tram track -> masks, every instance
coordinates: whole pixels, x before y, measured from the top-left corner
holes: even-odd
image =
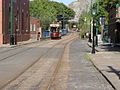
[[[74,39],[71,40],[66,42],[63,42],[62,45],[63,47],[64,45],[62,53],[58,56],[59,58],[59,60],[58,61],[53,63],[47,71],[45,75],[44,73],[44,76],[42,78],[36,85],[32,86],[33,87],[29,90],[33,89],[31,90],[50,90],[50,86],[51,87],[53,83],[60,68],[62,63],[62,61],[66,47],[69,45],[67,44],[70,44]],[[49,73],[49,77],[48,75]]]
[[[1,89],[4,88],[6,85],[10,84],[12,81],[16,80],[19,76],[21,76],[22,74],[25,73],[29,68],[31,68],[34,64],[38,62],[43,56],[47,55],[47,53],[49,53],[49,52],[51,49],[54,48],[55,46],[60,45],[61,42],[63,43],[63,41],[65,41],[71,37],[71,38],[74,37],[75,38],[75,36],[74,35],[70,35],[70,37],[67,38],[65,40],[56,43],[56,44],[49,48],[45,53],[44,53],[37,60],[36,59],[34,63],[31,64],[29,67],[26,68],[24,71],[20,73],[18,76],[15,77],[15,78],[10,81],[8,83],[1,87]],[[44,65],[44,64],[41,64],[41,65]],[[55,66],[55,65],[52,65]],[[73,36],[71,37],[71,36]],[[45,63],[45,62],[44,63]],[[55,72],[56,72],[56,71]]]
[[[33,44],[42,43],[37,41],[35,42],[33,42],[25,44],[19,45],[15,47],[11,47],[10,49],[6,50],[0,51],[0,54],[2,54],[13,50],[23,48],[23,46],[27,46]],[[70,34],[71,36],[71,33]],[[43,42],[43,41],[42,40],[42,42]],[[49,42],[48,41],[48,43],[49,43]]]
[[[0,61],[2,61],[9,58],[17,55],[27,51],[33,49],[33,48],[38,47],[41,45],[44,45],[45,43],[40,43],[38,42],[34,44],[32,45],[30,43],[29,46],[27,44],[27,49],[25,49],[22,47],[17,47],[14,49],[12,49],[4,52],[0,52],[0,56],[1,58],[3,53],[4,54],[6,52],[8,53],[12,50],[22,49],[22,48],[24,49],[20,51],[15,53],[15,54],[10,55],[6,56],[8,55],[3,55],[4,57],[2,59],[0,58]],[[53,41],[51,41],[47,42],[46,44],[53,43]],[[35,45],[35,47],[33,46],[34,45]],[[71,37],[71,34],[70,35]],[[66,40],[66,39],[65,38],[65,40]],[[36,45],[37,44],[39,45]],[[23,46],[24,46],[24,45],[23,44]]]
[[[45,89],[40,89],[43,90],[52,90],[50,88],[54,86],[53,83],[54,82],[56,78],[60,68],[63,60],[64,58],[63,59],[66,49],[66,47],[75,39],[72,40],[68,42],[64,45],[64,51],[61,53],[59,61],[57,63],[54,71],[51,78],[50,78],[48,83]],[[53,89],[55,90],[55,88]]]
[[[61,44],[60,47],[62,45],[63,46],[63,50],[59,56],[58,55],[59,59],[59,60],[53,63],[47,71],[45,75],[44,73],[44,76],[42,78],[36,85],[32,86],[32,88],[30,89],[37,90],[50,90],[51,87],[53,83],[56,78],[56,76],[61,66],[64,54],[65,50],[69,43],[70,44],[73,40],[75,39],[68,41]]]
[[[42,84],[46,78],[46,75],[51,73],[52,72],[53,72],[53,76],[54,78],[57,73],[60,67],[60,64],[61,60],[60,62],[61,58],[58,62],[54,62],[49,68],[46,73],[42,78],[39,83],[36,83],[38,84],[33,87],[35,87],[34,90],[47,90],[49,89],[41,89],[37,87]],[[14,88],[18,85],[14,85],[13,84],[12,89],[8,88],[10,89],[5,89],[6,90],[13,90],[13,88]],[[43,66],[45,62],[39,61],[42,62],[40,67],[42,67]],[[50,80],[48,87],[50,86],[50,84],[53,80],[54,79]],[[24,79],[25,81],[27,77],[22,80],[20,81],[24,82]],[[62,59],[61,55],[62,57],[63,53],[58,57],[61,57]],[[54,72],[54,70],[51,69],[53,69],[56,68]],[[20,84],[19,82],[19,84],[18,87]],[[24,89],[19,89],[22,90]],[[17,90],[16,88],[15,90]],[[63,51],[64,53],[64,50]],[[48,53],[49,53],[49,52],[48,51]],[[45,56],[46,56],[46,55],[45,54]],[[43,55],[43,57],[44,57],[44,56]],[[34,64],[35,64],[35,63],[34,62]],[[32,64],[32,66],[33,66],[33,65]],[[34,71],[34,73],[35,73],[35,72]],[[50,79],[51,79],[51,78],[50,77]],[[47,78],[47,80],[48,80],[48,79]],[[39,89],[37,89],[37,88],[38,88]],[[33,90],[33,89],[32,88],[32,90]],[[3,89],[3,90],[4,90],[4,89]]]
[[[33,47],[29,47],[32,45],[28,46],[24,49],[23,47],[15,48],[17,49],[12,49],[12,50],[23,49],[17,52],[13,52],[16,54],[12,54],[7,56],[8,55],[5,56],[4,53],[10,53],[11,50],[6,51],[5,52],[1,52],[1,54],[4,54],[2,55],[6,57],[4,57],[1,59],[0,60],[1,61],[2,61],[8,58],[15,56],[19,54],[27,51],[36,47],[31,46]],[[34,46],[37,46],[43,45],[45,44],[41,44],[37,43],[39,44]],[[49,43],[50,43],[50,42],[49,41]],[[26,48],[27,48],[27,49],[26,50]]]
[[[0,51],[0,54],[6,53],[17,49],[24,48],[22,47],[27,46],[33,44],[39,44],[37,43],[41,44],[45,41],[40,42],[42,41],[38,42],[40,41],[34,41],[36,42],[32,42],[23,44],[16,46],[10,47],[10,48],[6,50]],[[50,42],[49,40],[48,43]]]

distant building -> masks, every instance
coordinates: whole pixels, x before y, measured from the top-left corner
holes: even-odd
[[[30,38],[33,39],[37,39],[37,35],[39,31],[40,33],[41,34],[42,34],[41,27],[41,23],[40,19],[32,18],[30,18]],[[41,36],[41,35],[40,35],[40,36]]]
[[[120,43],[120,5],[116,5],[116,7],[112,7],[110,10],[109,15],[109,31],[108,31],[111,42],[112,43],[117,44],[115,43]]]
[[[30,28],[29,11],[29,0],[13,0],[13,35],[15,39],[15,42],[24,41],[29,40],[30,36],[30,30],[29,26]],[[11,14],[10,16],[11,8],[11,0],[0,0],[0,45],[3,44],[9,43],[10,41],[10,28],[11,20],[10,21]]]

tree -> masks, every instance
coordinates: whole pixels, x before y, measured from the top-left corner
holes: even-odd
[[[91,15],[90,17],[90,12],[83,11],[79,19],[79,23],[80,35],[83,36],[88,32],[89,32],[90,28],[90,19]]]
[[[106,20],[105,24],[108,24],[108,18],[109,12],[111,9],[111,7],[116,7],[116,4],[119,3],[120,3],[120,0],[97,0],[99,1],[95,2],[93,6],[96,7],[97,7],[97,4],[99,4],[98,8],[99,12],[98,11],[99,14],[95,17],[99,16],[97,17],[104,16],[105,16]]]
[[[35,17],[40,19],[42,23],[42,27],[43,29],[47,29],[48,28],[50,23],[54,21],[57,21],[58,19],[63,17],[63,16],[67,18],[72,17],[70,16],[74,17],[75,13],[74,11],[66,6],[62,3],[54,2],[55,1],[43,0],[32,0],[34,1],[30,1],[30,13],[31,17]]]
[[[47,28],[50,23],[56,19],[56,13],[57,13],[55,8],[50,5],[49,6],[49,1],[47,0],[33,0],[35,1],[31,1],[30,4],[30,13],[31,17],[35,17],[40,19],[42,23],[42,28],[45,29]]]

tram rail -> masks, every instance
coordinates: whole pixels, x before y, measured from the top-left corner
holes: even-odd
[[[62,44],[66,42],[63,42],[67,40],[71,37],[72,39],[72,37],[76,38],[75,35],[70,34],[70,37],[66,37],[65,39],[60,41],[56,43],[51,47],[44,53],[36,60],[33,62],[35,63],[33,63],[22,72],[17,76],[13,79],[8,82],[3,86],[2,85],[1,89],[5,87],[5,86],[9,84],[13,81],[15,80],[24,73],[35,64],[40,60],[41,60],[42,57],[46,55],[47,55],[47,52],[48,54],[50,50],[58,45],[60,45],[62,42]],[[14,56],[19,54],[13,54],[15,55],[11,55]],[[12,57],[10,56],[6,58]],[[4,61],[6,59],[5,57]],[[18,52],[21,53],[23,52]],[[59,66],[58,64],[57,67]],[[50,44],[50,43],[49,42],[49,44]],[[24,49],[24,51],[25,51],[25,50]],[[43,65],[43,64],[42,63],[42,65]],[[55,71],[56,73],[56,70]],[[48,84],[48,86],[49,86],[49,85]]]

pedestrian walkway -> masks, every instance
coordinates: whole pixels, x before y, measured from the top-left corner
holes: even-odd
[[[40,41],[43,41],[51,39],[49,38],[41,38],[40,40],[34,39],[30,39],[27,41],[17,42],[17,44],[15,45],[10,45],[10,43],[1,45],[0,48],[0,52],[6,51],[14,48],[18,46],[20,46],[33,43]]]
[[[8,43],[9,44],[4,44],[0,46],[0,52],[1,52],[12,49],[18,46],[24,45],[37,42],[37,40],[33,39],[31,39],[27,41],[17,42],[17,45],[11,45]]]
[[[97,51],[100,51],[95,53],[97,54],[88,54],[91,60],[96,67],[103,75],[115,89],[116,90],[120,90],[120,47],[113,47],[109,44],[108,43],[105,43],[101,44],[97,47],[96,48]],[[92,46],[90,45],[92,44],[88,43],[89,46]]]
[[[16,45],[11,45],[8,43],[9,44],[4,44],[0,46],[0,48],[2,48],[6,47],[4,48],[9,47],[14,47],[27,44],[36,42],[38,40],[33,39],[29,39],[31,40],[19,42],[18,41]]]
[[[95,68],[92,64],[87,58],[86,53],[90,52],[90,48],[86,45],[88,43],[84,40],[78,40],[80,39],[76,40],[72,43],[71,43],[69,51],[69,52],[70,68],[68,81],[68,85],[66,86],[68,86],[67,90],[113,90],[113,89],[105,79]]]

